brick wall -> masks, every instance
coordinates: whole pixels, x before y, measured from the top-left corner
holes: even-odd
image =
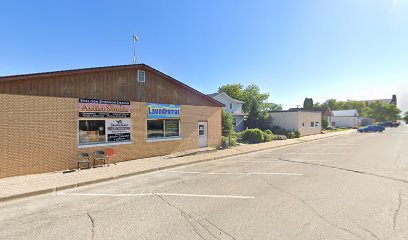
[[[0,94],[0,101],[3,105],[0,117],[0,178],[13,176],[39,173],[62,170],[76,167],[77,153],[82,152],[91,153],[98,149],[115,148],[117,156],[116,161],[124,161],[147,157],[163,155],[198,147],[198,138],[197,121],[208,121],[208,145],[215,148],[221,144],[221,107],[215,107],[181,105],[181,140],[155,142],[147,143],[146,138],[147,103],[131,102],[132,112],[132,144],[120,145],[105,147],[77,148],[78,98],[62,98],[14,95]]]

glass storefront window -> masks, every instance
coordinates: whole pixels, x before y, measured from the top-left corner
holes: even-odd
[[[105,121],[103,120],[80,120],[79,123],[79,144],[87,144],[102,143],[106,141],[105,132]]]
[[[164,127],[163,120],[148,120],[147,123],[147,138],[163,138],[164,136]]]
[[[180,136],[179,121],[181,120],[165,120],[165,137],[176,137]]]
[[[162,138],[166,138],[179,137],[180,135],[180,120],[178,119],[166,120],[159,119],[161,120],[148,120],[147,123],[147,138],[149,139]]]

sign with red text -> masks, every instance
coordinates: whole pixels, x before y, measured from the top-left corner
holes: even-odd
[[[129,118],[131,111],[131,106],[129,101],[119,101],[109,100],[87,99],[79,99],[79,117],[100,118],[105,118],[103,117],[112,118]]]

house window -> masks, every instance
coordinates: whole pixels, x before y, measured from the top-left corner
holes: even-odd
[[[302,123],[302,127],[306,126],[305,125],[303,121]]]
[[[159,119],[161,120],[148,120],[147,123],[147,137],[148,139],[169,138],[176,137],[180,137],[180,120],[176,119],[169,120],[165,120]]]
[[[237,120],[234,116],[233,121],[233,125],[236,126],[237,124]]]
[[[315,127],[315,124],[314,126],[315,122],[311,122],[310,126],[313,127]]]
[[[315,127],[320,127],[320,122],[315,122]]]
[[[230,103],[230,109],[232,109],[232,103]]]

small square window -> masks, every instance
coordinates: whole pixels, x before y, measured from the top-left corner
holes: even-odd
[[[145,71],[139,70],[137,72],[137,78],[138,82],[143,82],[143,84],[146,80],[146,75]]]

